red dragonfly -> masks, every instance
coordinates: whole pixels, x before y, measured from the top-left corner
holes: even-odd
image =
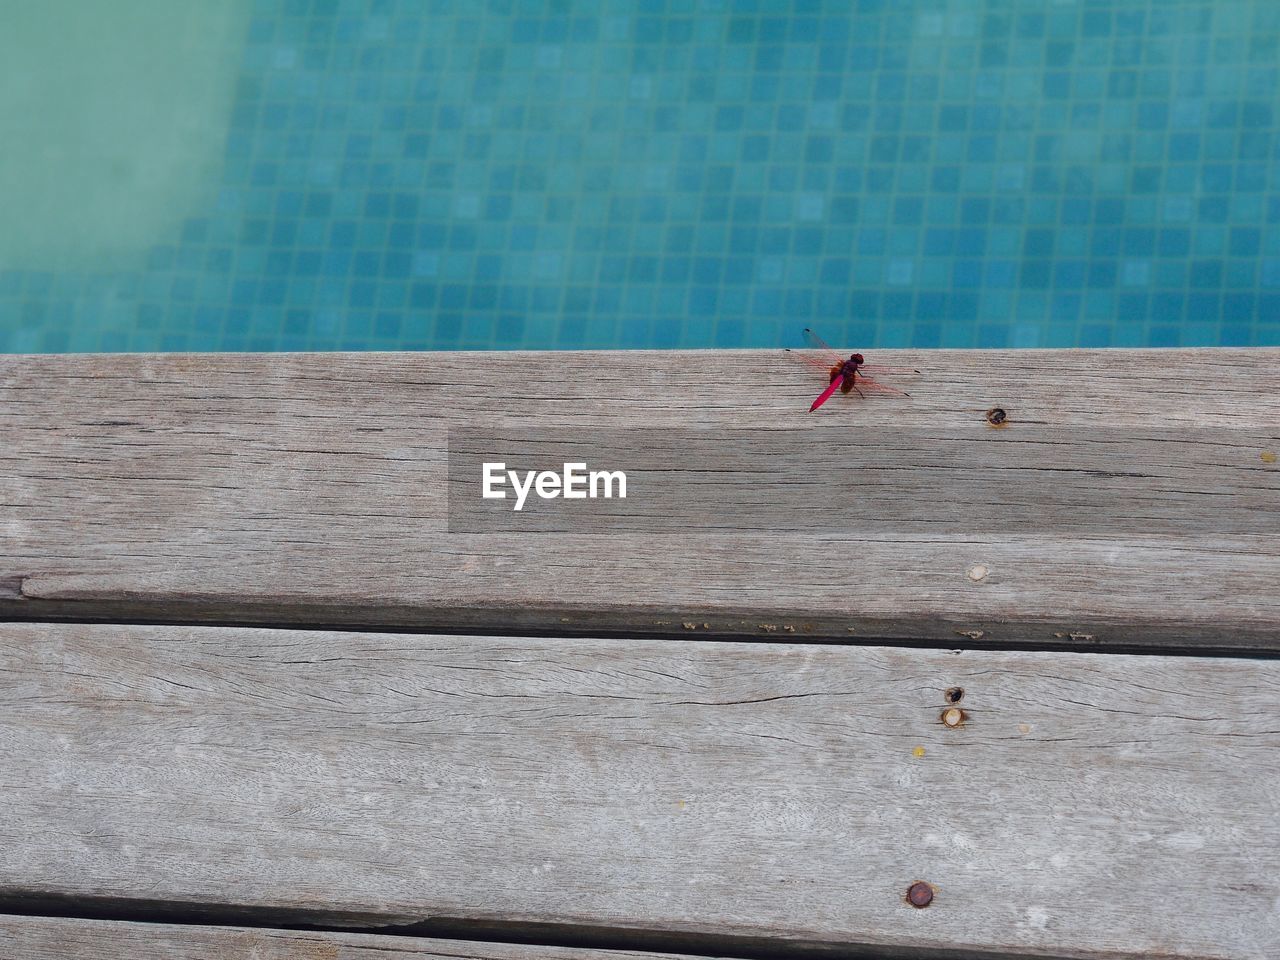
[[[853,353],[846,359],[821,339],[811,329],[805,328],[804,335],[811,348],[821,352],[821,357],[786,349],[788,354],[821,370],[829,376],[830,383],[811,405],[810,412],[814,411],[827,401],[837,390],[846,394],[852,390],[864,397],[863,389],[899,396],[910,396],[905,392],[872,379],[868,374],[885,375],[920,373],[918,370],[894,368],[866,364],[862,353]]]

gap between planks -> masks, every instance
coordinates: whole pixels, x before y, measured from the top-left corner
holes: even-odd
[[[555,938],[550,930],[536,931],[457,929],[441,923],[433,934],[425,923],[416,931],[355,930],[278,925],[261,916],[262,924],[252,925],[244,915],[188,922],[146,917],[143,907],[132,907],[115,916],[66,913],[49,915],[0,913],[0,960],[100,960],[105,956],[126,956],[133,960],[206,960],[210,957],[251,957],[255,960],[381,960],[392,953],[410,960],[705,960],[712,957],[733,960],[807,960],[811,958],[845,958],[859,960],[1072,960],[1065,955],[945,954],[888,948],[865,952],[856,947],[708,938],[685,938],[659,932],[644,936],[628,931],[589,933],[574,930]]]
[[[1229,645],[1215,647],[1204,645],[1160,645],[1087,639],[1078,635],[1056,643],[1031,640],[986,641],[973,635],[981,631],[957,631],[955,641],[873,636],[827,636],[790,633],[760,635],[686,631],[643,634],[643,639],[656,641],[750,643],[764,646],[802,644],[838,647],[883,647],[909,650],[1074,653],[1144,657],[1218,658],[1264,660],[1280,659],[1280,649]],[[376,622],[317,622],[244,619],[209,622],[162,618],[40,617],[0,616],[0,624],[37,624],[200,627],[215,629],[265,629],[319,633],[346,632],[416,636],[484,637],[526,637],[542,639],[592,639],[628,642],[637,639],[636,632],[624,630],[571,631],[564,628],[530,629],[515,623],[465,629],[456,625],[392,626]]]

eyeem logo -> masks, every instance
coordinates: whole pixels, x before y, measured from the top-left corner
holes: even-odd
[[[521,511],[531,489],[542,499],[554,499],[561,496],[566,499],[607,498],[626,498],[626,474],[622,471],[588,471],[585,462],[565,462],[562,473],[551,471],[526,471],[522,481],[519,471],[506,469],[506,462],[484,462],[483,467],[483,484],[482,497],[486,499],[507,499],[505,486],[509,480],[515,494],[514,511]]]

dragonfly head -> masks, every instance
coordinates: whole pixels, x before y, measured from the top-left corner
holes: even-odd
[[[853,353],[850,358],[850,361],[856,365],[862,365],[864,362],[864,358],[862,354],[858,353]]]

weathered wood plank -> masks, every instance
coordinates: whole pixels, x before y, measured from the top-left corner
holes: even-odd
[[[1061,351],[885,353],[872,359],[917,366],[911,398],[839,398],[812,416],[805,411],[816,389],[811,371],[776,352],[551,354],[227,355],[0,357],[0,617],[172,620],[673,635],[864,637],[1031,643],[1185,644],[1213,649],[1280,648],[1280,468],[1269,455],[1280,451],[1280,349],[1169,351]],[[794,458],[796,435],[812,439],[812,470],[777,489],[779,530],[669,529],[663,532],[495,534],[447,532],[446,455],[449,429],[512,437],[540,428],[625,439],[640,428],[700,430],[715,438],[743,429],[770,430],[748,448],[762,466]],[[731,517],[738,503],[712,487],[705,508]],[[830,503],[830,524],[812,530],[813,507]],[[997,405],[1008,413],[1001,430],[984,418]],[[788,529],[788,511],[804,513],[803,529]]]
[[[1271,958],[1280,939],[1280,725],[1280,661],[974,650],[954,652],[829,645],[455,637],[202,627],[0,624],[0,780],[6,795],[0,833],[0,907],[78,902],[178,904],[190,912],[253,908],[271,922],[370,927],[420,924],[677,934],[716,940],[898,949],[901,955],[1110,958]],[[915,880],[935,886],[932,905],[916,910],[903,897]],[[951,729],[939,721],[956,687],[965,721]]]
[[[389,954],[408,960],[666,960],[676,955],[610,950],[601,950],[334,932],[134,922],[0,915],[0,960],[206,960],[212,958],[251,958],[255,960],[386,960]]]

